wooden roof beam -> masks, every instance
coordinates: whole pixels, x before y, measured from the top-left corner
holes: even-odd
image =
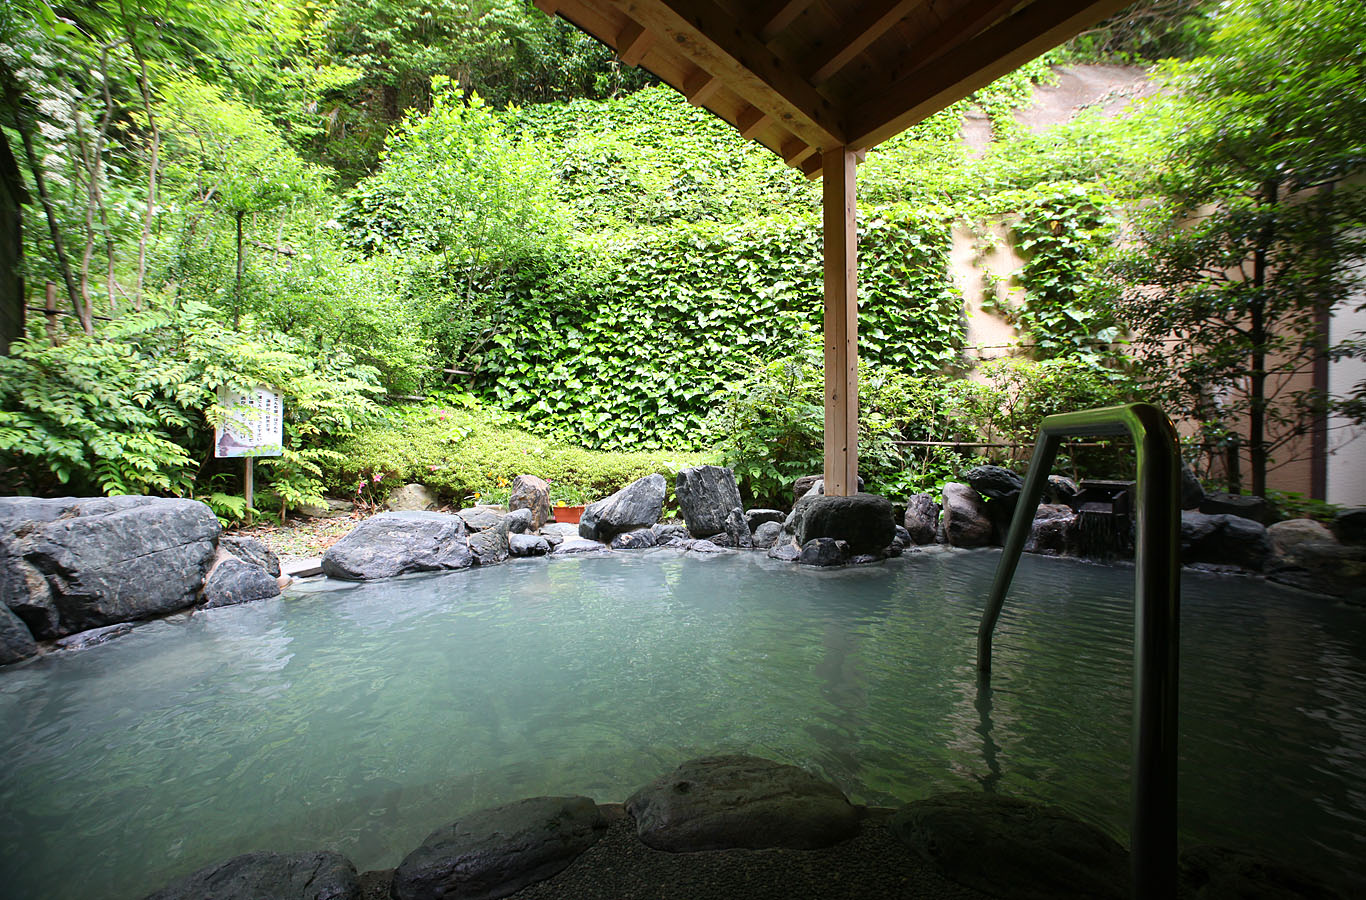
[[[560,6],[559,0],[534,0],[534,6],[548,16],[555,16]]]
[[[618,57],[626,66],[635,67],[639,65],[646,52],[654,42],[654,35],[647,29],[635,22],[629,20],[619,33],[616,44]]]
[[[703,106],[712,98],[721,86],[720,80],[706,71],[699,68],[694,71],[685,79],[682,91],[689,103],[695,106]]]
[[[756,33],[761,41],[767,44],[790,25],[815,0],[779,0],[771,5],[757,19]]]
[[[904,49],[887,73],[888,81],[894,82],[949,51],[1003,18],[1020,4],[1020,0],[970,0],[959,11],[941,20],[939,24]],[[1035,0],[1046,5],[1048,0]]]
[[[780,144],[780,153],[785,163],[791,167],[797,167],[814,153],[816,149],[797,137],[791,137]]]
[[[729,89],[774,117],[783,127],[818,147],[841,146],[844,129],[830,101],[819,94],[791,64],[780,58],[737,22],[734,17],[711,0],[609,0],[612,6],[645,28],[678,45],[677,50],[722,80]]]
[[[943,55],[932,65],[920,65],[878,93],[878,97],[860,106],[852,115],[848,146],[864,149],[882,142],[957,101],[1124,7],[1130,0],[1049,0],[1032,4]]]
[[[767,126],[772,122],[772,116],[752,106],[747,106],[737,117],[736,125],[742,138],[749,140],[753,139]]]
[[[810,70],[810,81],[818,86],[828,81],[904,18],[914,8],[923,4],[927,0],[872,0],[859,7],[847,23],[827,45],[823,52],[816,52]]]

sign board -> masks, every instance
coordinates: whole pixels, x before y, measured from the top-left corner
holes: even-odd
[[[215,456],[219,458],[281,456],[283,452],[283,402],[279,394],[265,386],[260,386],[255,390],[245,395],[225,388],[219,388],[218,403],[228,409],[228,419],[215,430]]]

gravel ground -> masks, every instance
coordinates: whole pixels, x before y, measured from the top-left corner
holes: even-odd
[[[350,514],[324,518],[290,518],[285,525],[260,524],[238,529],[233,534],[260,539],[284,562],[295,559],[318,557],[371,513],[358,510]]]
[[[603,838],[558,875],[510,895],[509,900],[982,900],[988,896],[945,880],[906,847],[881,822],[866,820],[858,836],[834,847],[809,851],[779,850],[756,851],[744,850],[674,853],[653,850],[636,839],[634,824],[628,817],[613,821]],[[364,873],[362,883],[364,900],[387,900],[390,871]]]

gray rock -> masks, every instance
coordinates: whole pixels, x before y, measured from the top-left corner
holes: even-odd
[[[545,480],[532,475],[518,475],[513,481],[508,503],[509,510],[514,512],[521,509],[531,510],[532,518],[531,530],[538,531],[549,521],[551,513],[550,502],[550,486]]]
[[[243,561],[257,565],[276,578],[282,574],[278,557],[259,539],[241,536],[224,536],[219,539],[218,547]]]
[[[630,484],[613,494],[586,507],[579,525],[579,535],[587,539],[606,542],[619,533],[650,527],[657,523],[662,515],[666,484],[662,475],[652,474]]]
[[[1030,534],[1024,547],[1025,552],[1053,555],[1061,555],[1069,553],[1075,545],[1075,534],[1077,515],[1069,506],[1061,504],[1040,504],[1036,511],[1031,527]]]
[[[471,533],[468,537],[468,546],[476,565],[482,566],[495,565],[506,561],[511,554],[510,543],[511,526],[510,517],[505,517],[495,526],[484,530]]]
[[[1339,539],[1346,543],[1366,543],[1366,507],[1342,509],[1335,516],[1333,528]]]
[[[488,505],[477,505],[473,507],[460,510],[455,514],[461,518],[468,531],[472,533],[489,529],[497,526],[506,515],[506,511],[500,507]]]
[[[362,522],[325,552],[322,563],[323,573],[332,578],[361,581],[392,577],[403,573],[463,569],[473,564],[474,559],[465,537],[466,527],[463,517],[433,512],[407,512],[403,513],[382,513]]]
[[[685,549],[689,552],[706,555],[707,554],[716,554],[729,552],[728,549],[710,540],[704,539],[698,539],[687,542]]]
[[[58,648],[64,650],[83,650],[103,644],[118,637],[131,633],[135,626],[131,623],[118,623],[116,624],[88,630],[60,638],[54,643]]]
[[[532,510],[525,508],[510,511],[504,518],[501,524],[509,534],[521,534],[533,532],[539,529],[534,523],[534,515]]]
[[[626,811],[635,819],[638,837],[651,848],[675,852],[730,849],[811,849],[829,846],[856,835],[861,814],[836,787],[799,768],[755,757],[738,755],[694,758],[637,791],[625,802]]]
[[[932,495],[925,493],[917,493],[907,498],[904,526],[909,535],[910,541],[918,545],[925,545],[935,543],[942,506],[935,501]]]
[[[551,523],[542,527],[540,530],[543,535],[558,535],[562,538],[574,537],[578,536],[578,523]]]
[[[691,535],[700,538],[724,532],[731,510],[743,508],[733,471],[728,468],[708,465],[682,469],[677,475],[676,488],[680,512]]]
[[[810,493],[821,495],[824,493],[823,486],[824,479],[822,475],[810,475],[801,477],[795,480],[792,487],[794,504]],[[857,491],[862,492],[865,485],[863,477],[858,477]]]
[[[1128,900],[1129,854],[1110,837],[1059,809],[990,793],[966,792],[937,795],[902,806],[893,817],[892,828],[901,840],[953,882],[1008,900],[1061,900],[1065,898],[1111,898]]]
[[[1179,862],[1181,884],[1190,900],[1244,900],[1249,897],[1258,900],[1344,900],[1346,896],[1312,874],[1295,868],[1280,860],[1262,857],[1246,851],[1214,846],[1196,846],[1181,853]]]
[[[1180,500],[1182,509],[1198,509],[1205,499],[1205,491],[1194,473],[1189,466],[1183,466],[1181,475]]]
[[[390,894],[396,900],[496,900],[558,873],[601,838],[608,824],[594,802],[586,797],[537,797],[477,812],[431,833],[421,845],[406,856],[394,873]]]
[[[770,558],[782,561],[793,562],[797,561],[801,555],[801,548],[789,540],[781,540],[768,551],[767,556]]]
[[[655,535],[657,544],[662,546],[676,540],[685,540],[691,537],[685,526],[670,524],[656,524],[651,528]]]
[[[610,550],[606,543],[578,537],[566,537],[560,544],[553,549],[552,554],[556,556],[571,555]]]
[[[985,465],[972,468],[963,473],[964,481],[985,498],[993,500],[1007,500],[1018,496],[1023,486],[1023,481],[1020,476],[1003,467],[992,465]]]
[[[37,640],[52,640],[63,634],[59,614],[47,582],[35,568],[23,559],[10,536],[0,532],[0,605],[15,613]]]
[[[894,538],[891,546],[898,551],[902,550],[910,546],[912,542],[909,532],[903,527],[898,524],[895,528]]]
[[[1208,493],[1198,507],[1200,512],[1211,515],[1231,515],[1263,523],[1267,520],[1269,510],[1265,499],[1257,496],[1216,492]]]
[[[303,518],[339,518],[351,515],[355,509],[353,501],[334,498],[325,498],[326,502],[320,505],[306,503],[294,508],[292,512]]]
[[[614,536],[608,545],[613,549],[624,550],[646,549],[656,546],[658,542],[652,529],[648,528],[642,528],[629,532],[625,532]]]
[[[1055,475],[1049,475],[1044,490],[1042,502],[1057,505],[1072,505],[1080,493],[1080,488],[1075,481],[1065,476]]]
[[[882,562],[888,558],[888,554],[883,553],[881,554],[860,554],[849,557],[847,561],[849,565],[865,565]]]
[[[753,548],[752,533],[742,510],[737,506],[728,513],[725,524],[725,533],[730,539],[731,546],[742,549]]]
[[[752,542],[755,549],[769,549],[775,546],[782,532],[782,526],[780,522],[772,521],[761,522],[753,533]]]
[[[1287,520],[1275,523],[1267,528],[1267,534],[1271,541],[1274,553],[1279,556],[1285,554],[1306,543],[1322,543],[1335,544],[1340,543],[1334,533],[1324,525],[1312,519],[1301,518]]]
[[[568,539],[564,534],[557,532],[543,530],[540,536],[547,542],[552,550]]]
[[[1183,563],[1202,563],[1218,565],[1230,565],[1254,571],[1261,571],[1271,555],[1271,542],[1265,527],[1254,521],[1231,515],[1213,515],[1187,510],[1181,513],[1181,554]]]
[[[804,547],[813,539],[825,537],[847,542],[850,553],[857,554],[882,552],[891,544],[895,536],[895,523],[890,502],[881,496],[862,493],[846,497],[818,496],[802,503],[803,513],[796,534],[797,542]]]
[[[949,482],[943,488],[943,525],[947,542],[953,546],[966,548],[986,546],[992,542],[993,526],[982,499],[976,490],[966,484]]]
[[[37,646],[29,629],[9,608],[0,604],[0,665],[12,663],[37,654]]]
[[[242,855],[204,868],[150,895],[146,900],[280,900],[361,900],[359,880],[354,866],[342,855],[330,852],[280,853],[257,852]]]
[[[210,509],[199,501],[138,497],[61,500],[6,504],[2,518],[9,523],[8,554],[25,565],[11,560],[5,581],[11,594],[2,600],[36,632],[35,625],[55,637],[119,622],[144,619],[181,609],[194,603],[213,557],[221,527]]]
[[[204,584],[202,606],[206,608],[214,608],[274,597],[281,595],[276,577],[257,564],[223,553],[211,570]]]
[[[721,533],[722,534],[711,535],[704,538],[696,539],[711,543],[719,547],[726,548],[733,548],[736,546],[735,541],[729,534]]]
[[[508,536],[510,556],[520,558],[542,556],[547,555],[550,551],[551,545],[548,539],[541,535],[513,533]],[[557,542],[562,542],[563,538],[560,538]]]
[[[419,483],[409,483],[392,490],[385,501],[385,508],[390,511],[424,511],[433,509],[438,505],[436,497],[428,487]]]
[[[744,515],[747,524],[753,533],[761,525],[768,522],[780,523],[786,518],[786,513],[776,509],[754,508],[745,511]]]
[[[816,537],[802,544],[798,562],[804,565],[822,567],[842,565],[850,561],[849,543],[829,537]]]
[[[1349,598],[1366,584],[1366,547],[1359,545],[1345,545],[1335,540],[1325,541],[1304,540],[1296,542],[1286,542],[1284,532],[1281,536],[1281,545],[1267,564],[1268,579],[1322,595]]]

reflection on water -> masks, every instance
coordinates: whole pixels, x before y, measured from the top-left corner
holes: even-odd
[[[1128,820],[1132,570],[1025,558],[997,632],[992,687],[979,691],[973,667],[976,628],[997,554],[920,554],[878,567],[835,572],[802,570],[753,556],[689,560],[666,554],[529,563],[310,593],[149,625],[106,646],[0,671],[0,894],[54,897],[133,897],[224,855],[255,849],[337,849],[365,868],[393,865],[434,827],[480,807],[538,794],[575,792],[614,801],[691,755],[744,751],[807,766],[836,782],[858,802],[890,805],[942,790],[982,789],[1058,803],[1124,839]],[[1253,582],[1190,575],[1183,615],[1181,815],[1182,841],[1244,842],[1361,880],[1356,861],[1366,855],[1365,674],[1363,613]],[[79,883],[68,876],[73,853],[82,861]]]

